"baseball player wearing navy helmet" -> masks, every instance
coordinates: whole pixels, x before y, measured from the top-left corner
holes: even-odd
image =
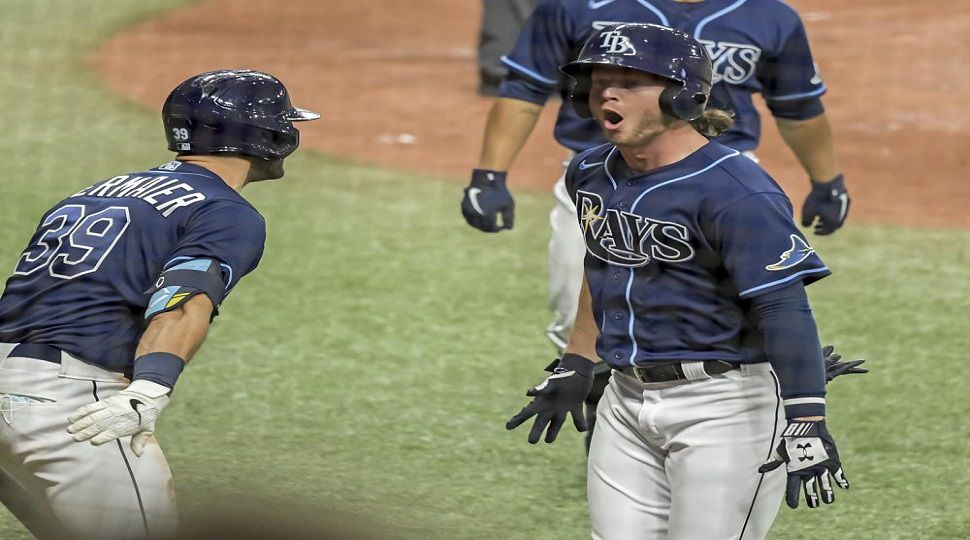
[[[792,220],[792,204],[768,173],[738,151],[704,137],[727,128],[724,113],[708,107],[712,67],[703,45],[686,33],[653,24],[612,24],[600,29],[562,70],[571,80],[571,104],[579,114],[594,117],[608,142],[577,155],[568,166],[565,186],[578,211],[576,225],[586,245],[584,281],[577,310],[576,326],[564,354],[550,376],[527,393],[534,400],[506,424],[510,430],[535,417],[529,442],[553,442],[569,413],[578,429],[586,428],[582,409],[598,362],[610,366],[613,375],[598,406],[596,430],[589,450],[587,492],[594,540],[765,538],[783,497],[795,508],[803,491],[808,507],[834,502],[833,484],[849,488],[825,415],[825,365],[805,287],[831,273]]]
[[[142,172],[121,174],[86,187],[55,204],[41,218],[0,298],[0,465],[5,504],[39,537],[124,538],[161,537],[175,530],[177,519],[171,472],[153,432],[181,372],[203,341],[213,316],[241,278],[256,268],[263,251],[265,228],[263,217],[239,193],[247,183],[282,177],[284,159],[300,145],[294,122],[317,119],[320,115],[292,106],[285,86],[272,75],[248,70],[225,70],[200,74],[181,83],[167,98],[162,113],[169,149],[178,153],[175,160]]]
[[[796,11],[780,0],[542,0],[526,24],[514,48],[502,61],[508,70],[486,124],[481,154],[461,204],[464,217],[471,226],[490,233],[513,228],[515,205],[507,184],[507,172],[531,132],[548,97],[558,92],[563,98],[554,130],[555,139],[571,153],[582,152],[607,142],[596,123],[569,105],[569,81],[563,79],[559,66],[574,59],[585,42],[605,27],[616,22],[652,23],[683,30],[702,45],[712,62],[710,105],[732,113],[735,123],[712,139],[753,159],[761,137],[761,118],[754,104],[755,94],[761,94],[786,144],[793,151],[811,181],[812,190],[802,205],[802,225],[814,225],[816,234],[830,234],[843,225],[851,203],[836,158],[834,139],[821,99],[827,89],[811,53],[805,29]],[[584,240],[575,228],[576,212],[561,175],[553,188],[555,204],[550,214],[551,234],[548,251],[548,294],[552,320],[545,331],[548,338],[561,352],[571,331],[583,272]],[[596,401],[606,383],[608,371],[599,372],[587,409],[593,423]]]

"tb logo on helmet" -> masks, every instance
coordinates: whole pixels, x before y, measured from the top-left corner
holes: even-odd
[[[600,46],[604,53],[628,56],[636,55],[638,53],[629,38],[617,30],[611,30],[600,34],[603,40]]]

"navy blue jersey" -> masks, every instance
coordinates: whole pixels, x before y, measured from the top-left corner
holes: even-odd
[[[743,151],[756,149],[761,136],[760,117],[752,102],[753,93],[761,93],[775,116],[790,119],[808,119],[824,112],[819,98],[826,90],[812,57],[803,24],[795,10],[777,0],[707,0],[697,3],[682,3],[671,0],[544,0],[529,19],[514,48],[502,61],[511,72],[499,95],[541,103],[559,88],[564,97],[555,130],[555,138],[564,146],[575,151],[585,150],[606,142],[594,120],[578,118],[568,103],[568,87],[558,69],[560,65],[575,59],[584,43],[596,31],[611,23],[620,22],[654,23],[683,30],[703,44],[713,62],[714,78],[710,106],[735,113],[735,125],[715,140],[732,148]]]
[[[714,141],[680,161],[643,174],[630,171],[612,143],[578,154],[566,171],[566,185],[577,211],[587,248],[585,268],[600,336],[597,342],[597,354],[615,368],[657,361],[690,360],[724,360],[736,362],[766,362],[756,319],[747,300],[799,281],[808,284],[830,273],[794,224],[791,203],[773,179],[755,163],[738,152]]]
[[[86,361],[116,371],[125,371],[132,365],[138,341],[147,326],[145,315],[149,297],[146,293],[164,269],[185,260],[205,258],[219,262],[228,291],[260,262],[265,238],[265,224],[261,214],[215,174],[202,167],[175,161],[148,171],[117,176],[90,186],[63,200],[45,213],[0,297],[0,342],[30,342],[51,345]]]

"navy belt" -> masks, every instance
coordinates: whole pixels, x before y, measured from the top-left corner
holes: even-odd
[[[623,373],[634,377],[644,383],[652,383],[684,380],[688,378],[683,369],[682,362],[660,362],[655,365],[626,367],[617,370]],[[741,364],[718,360],[709,360],[703,362],[704,371],[709,375],[718,375],[739,368]]]
[[[22,343],[15,346],[8,355],[8,357],[21,357],[42,360],[57,364],[61,364],[61,351],[48,345],[31,343]]]

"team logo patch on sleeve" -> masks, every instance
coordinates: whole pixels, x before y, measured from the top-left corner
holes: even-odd
[[[794,267],[816,252],[804,239],[795,234],[790,234],[791,247],[780,255],[780,260],[765,267],[766,270],[773,271],[785,270]]]

